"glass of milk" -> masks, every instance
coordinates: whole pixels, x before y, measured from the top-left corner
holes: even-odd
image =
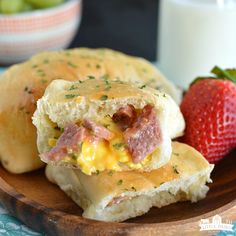
[[[208,75],[211,69],[216,65],[225,68],[236,67],[236,0],[161,0],[160,5],[159,23],[158,58],[158,65],[165,75],[176,84],[183,88],[187,88],[193,79],[198,76],[204,75]]]

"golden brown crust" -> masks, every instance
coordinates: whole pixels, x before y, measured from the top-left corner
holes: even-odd
[[[41,155],[43,161],[55,165],[60,165],[70,167],[81,168],[84,173],[89,174],[98,170],[102,171],[106,169],[119,171],[136,169],[148,171],[158,168],[169,161],[171,154],[171,138],[174,138],[184,131],[184,120],[178,106],[169,95],[156,90],[149,87],[141,88],[133,84],[120,81],[110,81],[102,79],[93,79],[76,82],[61,80],[54,80],[47,88],[43,97],[37,102],[37,109],[33,117],[33,123],[37,128],[37,139],[38,149]],[[103,155],[101,165],[96,166],[97,161],[94,159],[85,163],[86,157],[75,160],[70,158],[62,158],[60,161],[56,160],[48,160],[43,153],[48,153],[52,148],[48,141],[54,137],[58,137],[55,127],[64,128],[69,124],[81,122],[85,118],[96,122],[99,124],[105,124],[107,119],[111,121],[107,116],[111,117],[121,108],[127,104],[131,104],[137,110],[143,109],[147,104],[151,104],[155,113],[155,119],[158,118],[158,128],[161,134],[161,140],[156,149],[141,163],[122,163],[117,159],[111,158],[109,154]],[[110,143],[117,142],[124,142],[123,138],[119,139],[118,136]],[[105,153],[101,149],[97,149],[97,152]],[[114,131],[111,125],[107,130]],[[174,123],[174,128],[170,125]]]
[[[59,79],[63,79],[72,81],[77,80],[83,80],[91,76],[98,78],[102,76],[106,76],[110,79],[115,79],[119,78],[125,81],[141,81],[153,87],[159,87],[164,85],[164,90],[170,93],[174,94],[175,90],[154,67],[144,60],[126,56],[120,53],[109,50],[100,49],[94,50],[84,48],[80,49],[60,52],[55,52],[41,53],[25,63],[13,66],[0,77],[0,86],[1,90],[0,97],[0,158],[4,167],[11,172],[16,173],[21,173],[37,169],[43,165],[39,159],[36,144],[36,130],[32,123],[31,119],[36,107],[36,102],[43,94],[46,87],[52,80]]]
[[[48,165],[46,169],[46,175],[50,181],[55,183],[80,206],[84,209],[83,217],[99,220],[110,221],[120,221],[143,214],[149,210],[152,206],[161,207],[179,201],[189,200],[195,202],[205,197],[208,190],[206,183],[211,182],[210,178],[210,174],[214,166],[209,164],[201,154],[191,147],[185,144],[174,142],[172,144],[173,151],[171,159],[167,164],[158,169],[148,172],[129,171],[119,172],[112,172],[106,171],[89,176],[84,174],[79,170],[75,170],[57,166],[52,166]]]
[[[143,191],[148,190],[152,188],[159,187],[161,184],[185,177],[190,176],[209,167],[209,164],[206,160],[201,154],[191,147],[185,144],[177,142],[172,142],[173,153],[170,161],[165,165],[160,168],[153,170],[149,172],[130,171],[124,172],[112,172],[112,175],[107,171],[102,172],[98,175],[95,174],[91,176],[88,176],[77,170],[73,170],[78,177],[86,192],[89,196],[90,200],[96,201],[101,199],[108,195],[117,196],[121,195],[124,189],[132,190],[132,186],[138,191]],[[121,179],[122,183],[118,184]]]

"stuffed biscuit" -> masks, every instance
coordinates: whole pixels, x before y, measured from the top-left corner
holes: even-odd
[[[0,76],[0,150],[0,162],[7,170],[13,173],[22,173],[34,170],[43,166],[44,163],[40,161],[36,144],[36,130],[32,123],[31,117],[35,111],[37,100],[42,97],[46,88],[50,82],[56,79],[63,79],[69,81],[75,81],[87,79],[92,76],[96,78],[106,77],[110,80],[115,80],[119,78],[126,82],[139,83],[144,84],[153,88],[157,88],[169,94],[176,100],[180,101],[180,93],[174,85],[169,81],[151,64],[142,58],[132,57],[119,52],[107,49],[96,49],[81,48],[57,52],[48,52],[40,53],[24,63],[12,66],[5,73]]]
[[[208,190],[207,182],[211,182],[210,176],[213,166],[209,164],[201,154],[191,147],[185,144],[174,142],[172,145],[173,151],[171,159],[167,164],[158,169],[148,172],[133,171],[121,172],[116,172],[108,171],[90,176],[84,174],[79,170],[75,170],[57,166],[48,165],[46,169],[46,174],[49,180],[55,183],[84,210],[83,216],[87,218],[105,221],[121,221],[144,214],[152,207],[162,207],[180,201],[188,200],[195,202],[205,197]]]
[[[108,81],[106,78],[96,79],[93,77],[84,81],[70,82],[59,80],[53,81],[48,87],[44,95],[37,103],[37,109],[33,117],[33,122],[37,129],[37,143],[40,154],[41,160],[50,164],[71,167],[81,169],[84,173],[89,175],[107,170],[121,171],[137,169],[143,171],[149,171],[160,167],[169,161],[171,154],[171,138],[181,135],[184,129],[184,121],[181,113],[177,105],[170,96],[164,93],[144,86],[138,87],[132,84],[119,81]]]

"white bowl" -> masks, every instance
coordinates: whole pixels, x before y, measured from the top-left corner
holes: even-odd
[[[73,39],[78,29],[81,20],[82,8],[82,0],[68,0],[64,3],[52,8],[11,15],[0,14],[0,64],[11,64],[23,61],[35,54],[43,51],[56,50],[67,48]]]

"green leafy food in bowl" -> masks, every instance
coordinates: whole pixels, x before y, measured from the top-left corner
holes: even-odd
[[[12,14],[21,12],[30,11],[36,9],[42,9],[56,6],[64,2],[66,0],[0,0],[0,13],[5,14]]]

